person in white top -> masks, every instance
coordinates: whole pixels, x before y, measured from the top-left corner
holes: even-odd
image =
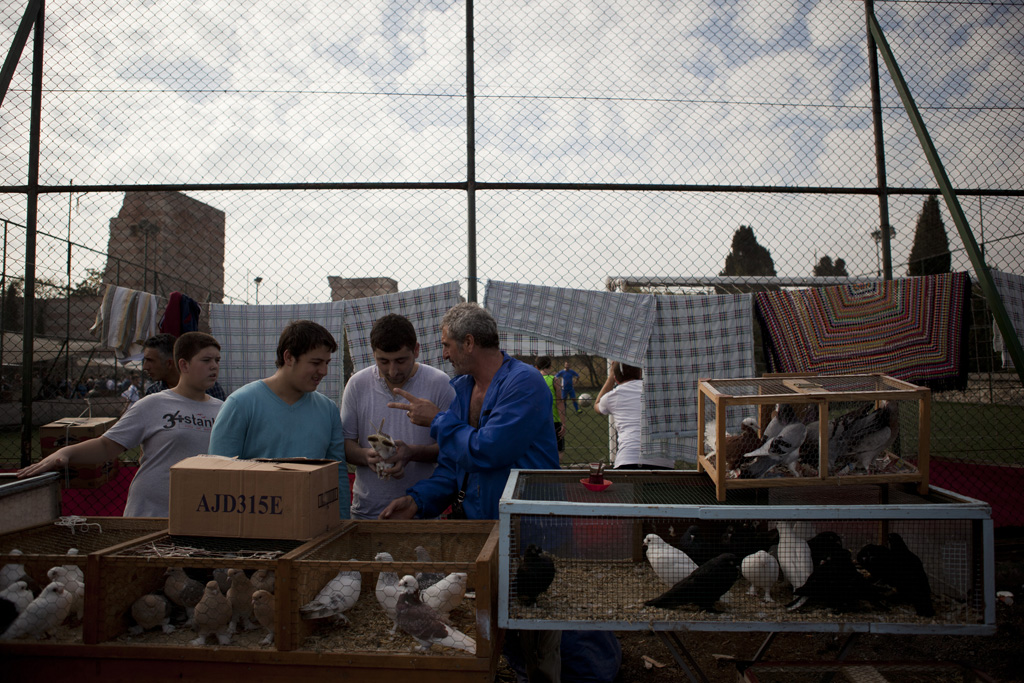
[[[643,397],[642,370],[637,367],[613,361],[610,366],[609,374],[594,403],[594,410],[600,414],[610,416],[616,435],[617,447],[613,469],[674,469],[674,463],[665,458],[655,457],[645,457],[642,453],[641,425]]]

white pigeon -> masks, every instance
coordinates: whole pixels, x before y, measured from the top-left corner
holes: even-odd
[[[401,593],[396,604],[396,626],[417,641],[419,651],[428,651],[434,644],[462,650],[471,654],[476,654],[476,644],[474,639],[446,624],[434,610],[420,600],[420,593],[415,577],[406,574],[398,583]]]
[[[450,612],[461,603],[467,590],[468,574],[463,572],[450,573],[442,580],[420,591],[420,598],[423,603],[431,607],[443,618],[447,618]]]
[[[26,574],[23,563],[7,563],[0,570],[0,590],[5,589],[15,582],[21,580]],[[8,554],[14,556],[22,556],[23,552],[18,549],[12,549]]]
[[[60,583],[72,597],[72,611],[78,619],[82,619],[84,615],[85,581],[82,569],[74,565],[54,566],[47,571],[47,576],[50,581]]]
[[[53,632],[70,614],[73,598],[58,582],[50,582],[37,597],[33,600],[0,637],[0,639],[12,639],[28,636],[38,639]]]
[[[230,603],[225,595],[221,592],[217,580],[211,580],[206,584],[202,597],[196,606],[193,618],[193,624],[198,637],[189,643],[193,645],[204,645],[209,635],[215,635],[221,645],[229,645],[231,640],[229,629],[233,611]]]
[[[175,629],[170,623],[172,607],[171,602],[163,595],[152,593],[142,596],[134,602],[131,608],[132,616],[137,624],[129,628],[129,634],[134,635],[140,635],[144,632],[159,626],[164,634],[172,633]]]
[[[302,618],[308,620],[329,618],[342,620],[349,624],[349,618],[343,614],[357,602],[361,592],[361,575],[359,571],[350,571],[340,570],[319,592],[312,600],[300,607],[299,611]]]
[[[395,572],[379,572],[375,590],[375,594],[378,602],[389,618],[394,622],[396,617],[396,607],[401,590],[398,585],[399,579]],[[378,562],[392,562],[393,558],[388,552],[380,552],[373,559]],[[390,633],[394,632],[398,625],[394,623]]]
[[[24,611],[34,598],[32,592],[28,587],[26,581],[22,580],[15,582],[6,588],[0,591],[0,599],[5,599],[11,602],[15,608],[18,614]]]
[[[747,594],[758,595],[759,591],[763,591],[763,601],[767,603],[773,602],[770,594],[770,590],[777,580],[779,575],[779,562],[765,550],[761,550],[749,555],[741,561],[741,574],[751,584]]]
[[[807,521],[778,521],[777,528],[779,533],[778,556],[778,561],[784,576],[794,590],[798,589],[806,582],[813,570],[813,564],[811,550],[806,541],[814,536],[813,526]]]
[[[662,581],[671,587],[688,576],[697,568],[697,564],[685,553],[672,546],[655,534],[648,534],[644,539],[643,543],[647,550],[647,558],[651,566]]]
[[[227,572],[230,583],[226,596],[232,607],[232,616],[229,626],[229,633],[237,633],[240,621],[243,629],[247,631],[256,628],[256,624],[252,621],[252,597],[255,590],[251,581],[242,569],[230,568]]]

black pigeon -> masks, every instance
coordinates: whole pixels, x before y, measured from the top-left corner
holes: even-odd
[[[806,542],[810,548],[813,567],[818,567],[831,551],[839,550],[843,549],[841,537],[836,533],[832,531],[825,531],[819,533]]]
[[[909,602],[913,605],[918,616],[931,617],[935,615],[930,587],[927,574],[919,557],[910,550],[900,535],[896,533],[889,533],[888,538],[894,572],[892,579],[895,583],[893,585],[899,597]]]
[[[0,598],[0,635],[2,635],[18,616],[17,608],[13,602],[5,598]]]
[[[724,553],[699,566],[688,576],[675,584],[667,591],[656,598],[646,601],[644,605],[665,608],[677,608],[685,605],[692,604],[709,611],[714,611],[714,606],[721,596],[729,590],[738,578],[740,561],[736,556],[730,553]]]
[[[893,562],[891,550],[886,546],[877,544],[867,544],[858,552],[856,560],[858,565],[870,574],[871,582],[891,587],[895,586],[894,576],[896,572]]]
[[[546,591],[553,581],[555,573],[555,567],[552,559],[541,554],[541,550],[536,544],[531,544],[526,548],[523,560],[516,572],[514,588],[520,602],[528,606],[536,605],[538,596]]]
[[[688,527],[681,537],[678,548],[687,554],[696,564],[701,565],[724,553],[735,554],[740,561],[747,556],[761,550],[768,550],[779,541],[777,529],[762,530],[756,522],[737,522],[724,523],[707,522],[700,525],[695,524]]]
[[[866,600],[877,606],[882,606],[881,597],[877,590],[857,569],[848,550],[840,547],[827,549],[807,580],[804,585],[794,590],[794,595],[801,596],[787,606],[792,611],[811,601],[816,602],[836,611],[851,611],[859,608],[861,600]]]

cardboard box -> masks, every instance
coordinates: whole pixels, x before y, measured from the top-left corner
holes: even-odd
[[[342,523],[339,517],[339,463],[331,460],[289,459],[240,460],[215,456],[199,455],[181,461],[170,468],[169,534],[181,535],[299,540],[309,540],[334,529]]]
[[[116,423],[118,418],[108,417],[73,418],[69,417],[58,420],[40,427],[40,450],[43,458],[65,446],[75,444],[100,436]],[[114,477],[120,463],[116,459],[94,467],[69,467],[68,476],[60,478],[64,488],[98,488]]]

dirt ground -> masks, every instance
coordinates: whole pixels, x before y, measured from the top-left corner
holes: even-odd
[[[1024,682],[1024,558],[996,562],[996,589],[1012,591],[1016,599],[1011,606],[1000,602],[996,605],[996,633],[989,636],[912,635],[857,635],[845,660],[880,661],[903,660],[957,662],[968,664],[1002,683]],[[710,683],[734,683],[739,680],[734,660],[751,660],[764,640],[766,633],[687,632],[677,634]],[[623,650],[623,658],[617,683],[664,683],[690,680],[659,636],[651,632],[633,631],[617,633]],[[782,633],[775,637],[762,661],[835,660],[847,637],[842,634],[806,633]],[[945,676],[902,673],[893,673],[886,679],[895,683],[939,683],[963,680],[962,676]],[[516,678],[503,662],[496,680],[500,683],[512,683]],[[775,674],[775,678],[762,677],[761,680],[796,681],[795,675]],[[645,656],[664,666],[645,666]]]

